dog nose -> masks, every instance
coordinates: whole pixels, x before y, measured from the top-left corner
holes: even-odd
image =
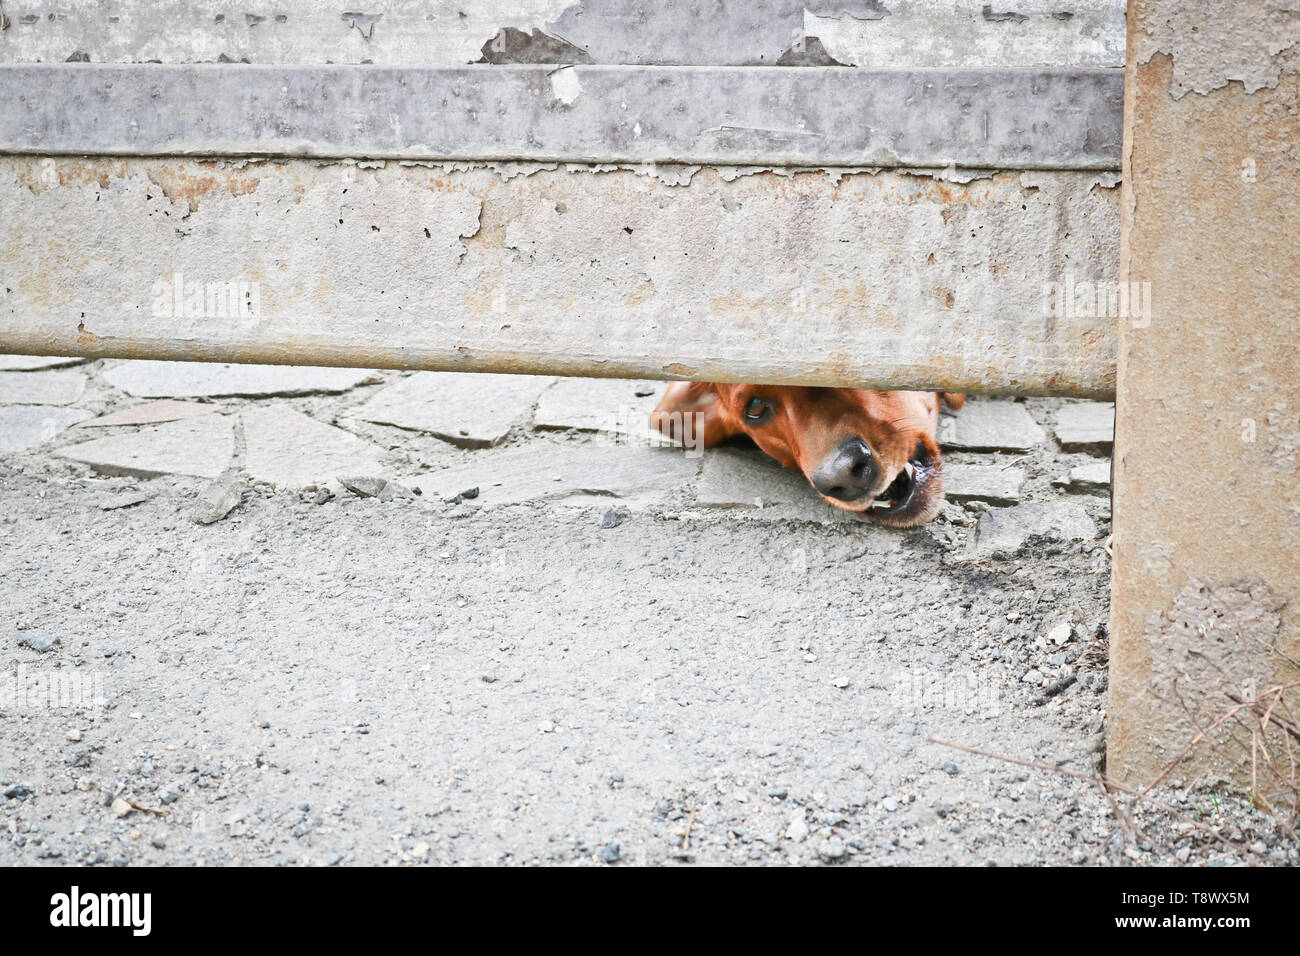
[[[874,484],[877,474],[875,459],[868,445],[859,438],[855,437],[844,442],[827,456],[812,476],[812,483],[818,492],[828,497],[844,501],[850,501],[863,497]]]

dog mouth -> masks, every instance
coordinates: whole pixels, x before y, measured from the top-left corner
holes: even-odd
[[[869,505],[857,513],[881,523],[893,527],[908,527],[924,524],[936,515],[942,502],[942,467],[937,455],[921,441],[911,457],[902,467],[890,483],[876,495]]]

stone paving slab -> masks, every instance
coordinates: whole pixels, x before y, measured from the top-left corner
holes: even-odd
[[[1012,504],[1019,501],[1027,473],[1023,468],[1007,467],[999,465],[979,465],[960,463],[944,462],[943,473],[945,497],[954,501],[980,500],[993,504]]]
[[[90,413],[79,409],[54,406],[30,405],[0,406],[0,454],[10,454],[36,446],[52,439],[65,429],[90,417]]]
[[[1083,402],[1062,406],[1058,413],[1055,434],[1064,450],[1106,453],[1113,447],[1114,431],[1114,403]]]
[[[0,404],[67,405],[74,403],[82,396],[86,387],[86,377],[81,371],[55,371],[16,372],[12,371],[0,372]]]
[[[187,421],[177,421],[124,434],[97,439],[58,450],[55,455],[84,463],[105,474],[153,477],[170,473],[215,479],[230,463],[235,451],[233,421],[226,416],[213,415]]]
[[[0,371],[27,371],[45,369],[59,368],[84,363],[86,359],[74,357],[48,356],[0,355]]]
[[[216,412],[219,408],[215,405],[180,401],[172,399],[164,399],[138,405],[105,415],[85,423],[82,427],[101,427],[151,424],[195,418]]]
[[[144,360],[122,362],[105,368],[103,377],[115,387],[133,396],[146,398],[251,397],[284,396],[343,392],[357,386],[374,374],[370,369],[231,364]]]
[[[1097,528],[1079,500],[1054,500],[1042,502],[1031,502],[1008,508],[992,509],[981,515],[969,548],[969,554],[981,556],[996,553],[1011,553],[1017,551],[1032,537],[1040,537],[1058,541],[1091,540],[1097,538]]]
[[[937,436],[944,449],[979,451],[1027,451],[1046,440],[1046,434],[1021,403],[1009,400],[971,398],[958,413],[942,415]]]
[[[530,501],[574,497],[587,502],[592,495],[630,498],[649,491],[664,495],[696,476],[700,459],[687,457],[680,449],[611,445],[560,445],[546,442],[522,448],[483,453],[470,462],[444,470],[425,473],[402,482],[410,487],[419,487],[424,494],[445,499],[476,487],[480,490],[473,503],[486,507]]]
[[[241,412],[245,446],[245,470],[251,479],[270,483],[280,488],[295,488],[336,480],[339,476],[357,474],[376,475],[384,470],[379,461],[382,449],[348,432],[284,407],[249,407]]]
[[[1064,487],[1073,492],[1091,493],[1108,491],[1110,487],[1111,462],[1107,460],[1077,466],[1071,469],[1067,476],[1053,480],[1053,484]]]
[[[514,424],[528,420],[539,397],[555,380],[551,377],[484,373],[418,372],[384,389],[350,414],[362,420],[425,432],[462,447],[483,448],[499,443]]]
[[[544,391],[539,398],[534,418],[534,426],[541,429],[565,429],[638,434],[643,430],[668,383],[622,379],[562,378]]]

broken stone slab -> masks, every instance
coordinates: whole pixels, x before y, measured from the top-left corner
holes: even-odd
[[[418,372],[382,390],[351,414],[362,420],[425,432],[462,447],[483,448],[500,443],[514,424],[528,419],[540,395],[555,380],[551,377],[486,373]]]
[[[1055,434],[1063,449],[1070,451],[1085,451],[1093,453],[1108,453],[1113,445],[1114,435],[1114,403],[1090,402],[1079,402],[1063,405],[1058,412]]]
[[[144,360],[132,360],[105,368],[103,376],[111,385],[133,396],[146,398],[253,397],[286,396],[344,392],[361,384],[373,374],[371,370],[353,368],[307,367]]]
[[[69,405],[78,400],[86,389],[86,376],[79,370],[56,370],[31,372],[0,372],[0,404],[49,405]]]
[[[538,400],[533,426],[540,429],[589,431],[638,434],[647,427],[649,416],[660,399],[668,383],[621,379],[561,378],[543,392]]]
[[[158,493],[153,491],[127,491],[109,497],[100,503],[100,509],[106,511],[119,510],[133,507],[153,499]]]
[[[995,465],[979,465],[945,462],[943,468],[943,483],[945,496],[954,501],[978,500],[999,505],[1013,504],[1019,501],[1026,474],[1025,469]]]
[[[0,355],[0,371],[28,371],[65,367],[85,363],[87,359],[75,357],[11,355]]]
[[[102,474],[148,477],[175,474],[214,479],[228,467],[234,453],[234,434],[232,421],[224,415],[212,415],[188,421],[173,422],[129,433],[93,440],[58,450],[55,455],[87,464]]]
[[[25,450],[51,440],[65,429],[90,417],[90,413],[74,408],[38,405],[18,405],[0,408],[0,454],[9,454]]]
[[[227,469],[200,493],[190,513],[191,519],[196,523],[205,525],[212,524],[226,517],[242,500],[245,483],[237,468],[232,467]]]
[[[1031,502],[1008,508],[992,509],[981,515],[969,548],[970,554],[982,556],[998,553],[1014,553],[1034,538],[1065,542],[1081,540],[1090,541],[1097,537],[1097,528],[1079,500],[1054,500],[1043,502]]]
[[[86,423],[81,427],[101,427],[151,424],[195,418],[215,412],[219,409],[215,405],[164,399],[132,406],[100,417]]]
[[[379,460],[382,449],[344,430],[316,420],[291,409],[275,406],[247,408],[241,414],[245,443],[245,471],[251,480],[267,482],[279,488],[296,489],[312,484],[324,484],[344,474],[377,474],[383,470]]]
[[[1022,404],[1011,400],[969,399],[959,412],[942,415],[938,430],[938,439],[941,446],[948,449],[978,451],[1028,451],[1046,439],[1046,434]]]
[[[699,459],[689,458],[678,449],[587,445],[572,447],[547,442],[475,456],[473,461],[444,470],[425,473],[408,481],[426,496],[445,498],[458,495],[468,488],[480,489],[475,503],[486,507],[572,497],[588,503],[591,496],[630,498],[646,492],[667,493],[697,475]]]
[[[388,487],[389,483],[386,479],[376,477],[360,476],[340,476],[339,480],[344,487],[359,497],[369,497],[380,498]]]
[[[1077,466],[1071,469],[1068,475],[1053,480],[1054,485],[1075,493],[1092,493],[1109,491],[1110,485],[1111,464],[1109,460]]]

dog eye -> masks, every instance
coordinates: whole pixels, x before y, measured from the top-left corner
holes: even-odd
[[[760,423],[768,418],[772,409],[770,403],[765,399],[754,397],[749,400],[745,406],[744,413],[746,420],[752,423]]]

